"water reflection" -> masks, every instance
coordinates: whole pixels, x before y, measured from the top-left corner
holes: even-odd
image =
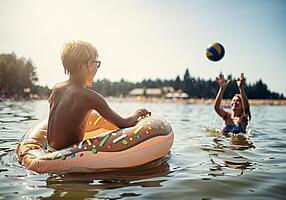
[[[217,147],[221,147],[228,148],[235,150],[243,150],[252,148],[256,148],[255,147],[250,139],[251,133],[251,129],[248,130],[247,133],[243,134],[242,133],[238,134],[226,134],[228,135],[222,134],[221,129],[215,128],[204,128],[203,130],[209,135],[207,136],[213,137],[213,141]]]
[[[240,176],[243,174],[243,170],[248,169],[254,169],[253,164],[246,158],[240,155],[238,150],[246,150],[254,147],[253,143],[250,140],[250,131],[246,134],[239,134],[225,135],[221,133],[220,129],[212,128],[207,128],[203,129],[208,133],[208,136],[212,137],[213,141],[212,145],[203,145],[202,150],[209,152],[209,157],[212,164],[210,167],[210,172],[208,175],[215,177],[218,176]],[[234,171],[230,169],[236,170]]]
[[[210,171],[209,175],[212,176],[238,176],[242,175],[244,170],[249,169],[254,169],[254,167],[252,163],[246,158],[238,154],[231,152],[226,152],[223,154],[219,154],[213,153],[209,154],[210,162],[211,160],[212,165],[210,165]]]
[[[140,167],[113,171],[109,171],[90,174],[82,174],[78,173],[59,175],[53,175],[47,179],[47,187],[55,190],[52,196],[48,197],[48,199],[56,199],[60,198],[65,199],[70,199],[78,197],[83,198],[89,198],[96,197],[100,199],[121,199],[121,198],[138,196],[143,195],[139,192],[130,192],[126,193],[124,192],[117,195],[117,197],[109,197],[100,194],[101,191],[113,189],[119,189],[127,187],[132,187],[136,186],[143,187],[162,187],[161,183],[166,181],[170,173],[171,173],[169,165],[167,161],[168,157],[158,160]]]
[[[249,136],[245,136],[244,134],[235,134],[230,137],[230,144],[229,148],[233,149],[234,150],[243,150],[252,148],[256,148],[255,147],[252,142],[249,138]]]

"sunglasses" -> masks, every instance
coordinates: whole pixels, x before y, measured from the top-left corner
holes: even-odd
[[[99,68],[101,64],[101,61],[91,61],[96,63],[96,67]]]
[[[101,64],[101,61],[96,61],[96,67],[99,68]]]

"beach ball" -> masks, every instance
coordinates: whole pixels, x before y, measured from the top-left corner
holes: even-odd
[[[206,55],[209,60],[213,61],[217,61],[221,60],[224,56],[225,52],[224,47],[219,43],[215,42],[215,43],[210,44],[206,50]]]

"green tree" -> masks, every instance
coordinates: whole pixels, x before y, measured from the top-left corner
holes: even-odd
[[[16,54],[13,52],[14,53],[6,54],[0,54],[0,90],[1,94],[9,97],[10,96],[22,96],[25,94],[24,91],[25,88],[29,88],[31,89],[33,85],[37,82],[38,79],[36,73],[36,69],[31,60],[27,60],[24,58],[17,58]]]
[[[188,94],[188,95],[193,97],[194,93],[192,93],[192,81],[188,68],[187,68],[184,74],[183,86],[182,90]]]

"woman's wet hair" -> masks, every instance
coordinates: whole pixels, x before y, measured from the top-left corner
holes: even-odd
[[[246,110],[242,111],[247,115],[249,122],[251,119],[251,114],[249,106],[248,108],[243,108],[243,107],[241,108]],[[236,94],[232,97],[235,98],[233,97],[237,97],[241,100],[239,101],[242,102],[242,98],[241,94]]]

